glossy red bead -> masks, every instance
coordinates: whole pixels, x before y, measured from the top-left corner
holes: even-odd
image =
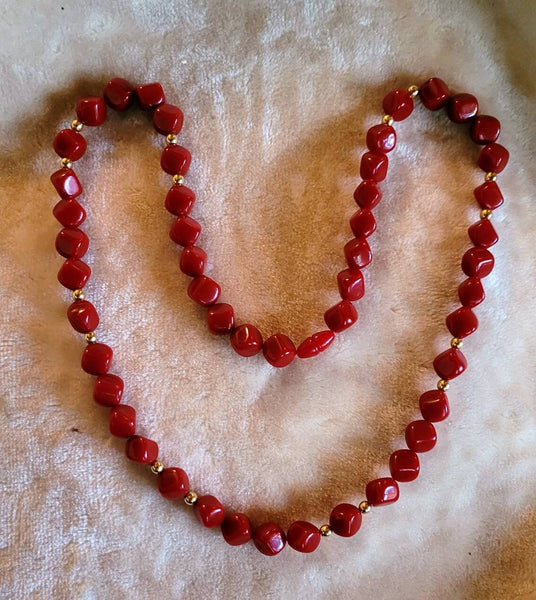
[[[501,128],[500,121],[493,116],[485,115],[478,116],[472,121],[470,133],[472,139],[475,143],[483,145],[495,142],[499,137]]]
[[[400,88],[393,90],[386,95],[383,100],[382,106],[385,114],[392,116],[395,121],[401,121],[410,116],[414,108],[414,101],[409,92],[406,89]]]
[[[188,215],[192,209],[195,202],[196,196],[192,190],[186,186],[182,185],[173,185],[168,192],[165,199],[165,208],[172,214],[179,216]]]
[[[463,255],[461,265],[463,272],[469,277],[477,277],[482,278],[487,276],[492,272],[494,265],[494,258],[490,251],[485,248],[478,247],[474,247],[467,250]]]
[[[120,403],[124,389],[124,382],[119,376],[108,373],[97,377],[94,388],[93,397],[94,401],[99,405],[111,407]]]
[[[233,348],[238,354],[245,357],[249,357],[255,355],[261,351],[262,349],[263,340],[260,331],[254,326],[250,324],[242,324],[235,328],[232,332],[230,337],[230,341]]]
[[[366,179],[359,184],[355,190],[353,195],[356,202],[362,209],[373,209],[381,201],[382,193],[373,179]]]
[[[488,172],[498,173],[502,172],[507,165],[509,158],[509,152],[505,147],[497,143],[492,143],[483,147],[478,158],[478,165],[483,171]]]
[[[221,291],[219,284],[210,278],[204,275],[201,275],[194,278],[189,284],[187,292],[190,298],[202,306],[210,306],[216,303],[220,295]]]
[[[357,311],[351,301],[343,300],[327,310],[324,315],[324,319],[327,326],[330,330],[336,333],[340,332],[350,327],[357,321],[358,317]]]
[[[60,197],[64,199],[70,199],[79,196],[83,190],[79,180],[73,170],[65,167],[56,171],[51,175],[50,179]]]
[[[154,441],[138,435],[135,435],[127,439],[126,446],[126,454],[129,459],[140,464],[150,464],[157,460],[158,456],[158,444]]]
[[[294,344],[290,338],[283,334],[279,333],[273,335],[265,340],[263,344],[263,353],[265,358],[272,366],[280,368],[287,366],[293,361],[296,355],[296,349]]]
[[[374,152],[367,152],[362,155],[360,166],[360,175],[363,180],[370,179],[376,182],[382,181],[387,177],[388,163],[387,155]]]
[[[207,325],[210,332],[216,335],[229,334],[234,326],[234,309],[230,304],[224,303],[217,303],[207,309]]]
[[[419,399],[419,406],[423,419],[430,422],[439,422],[444,420],[450,415],[450,410],[447,396],[445,392],[437,389],[428,391],[422,394]]]
[[[85,286],[91,274],[91,270],[89,266],[79,259],[68,258],[59,269],[57,277],[60,284],[70,290],[81,289]]]
[[[300,344],[297,350],[297,356],[302,359],[312,357],[324,351],[332,343],[335,338],[335,334],[329,330],[318,332],[307,338]]]
[[[136,88],[136,93],[139,103],[141,110],[149,110],[157,107],[165,102],[165,95],[162,87],[160,83],[155,82],[141,85]]]
[[[367,209],[361,209],[354,213],[350,220],[350,226],[355,237],[367,237],[373,234],[377,227],[376,221],[371,211]]]
[[[478,327],[478,319],[470,307],[464,306],[449,314],[446,319],[446,325],[452,335],[457,338],[465,338],[474,332]]]
[[[343,270],[338,273],[337,280],[339,292],[343,300],[356,301],[363,297],[365,292],[364,279],[362,272],[357,268],[349,268]]]
[[[106,119],[106,105],[104,100],[102,97],[94,96],[82,97],[77,101],[76,108],[77,119],[86,126],[98,126],[104,123]]]
[[[194,513],[198,519],[205,527],[210,528],[221,525],[225,517],[224,507],[218,499],[212,495],[204,495],[199,497],[194,506]]]
[[[462,305],[472,307],[476,306],[483,302],[485,298],[485,292],[480,279],[477,277],[470,277],[461,283],[458,288],[458,295]]]
[[[167,499],[170,500],[182,499],[189,491],[189,477],[183,469],[175,467],[171,467],[169,468],[165,468],[158,474],[158,488],[162,496]]]
[[[405,432],[405,439],[409,449],[417,453],[421,453],[429,451],[436,445],[437,440],[437,436],[435,428],[431,422],[424,420],[416,420],[407,425]]]
[[[253,534],[251,524],[249,519],[245,514],[239,513],[232,513],[234,514],[227,515],[221,525],[222,534],[225,540],[229,545],[234,546],[242,545],[251,540]]]
[[[128,405],[120,404],[111,409],[109,417],[109,429],[111,434],[117,437],[122,437],[124,438],[129,437],[135,434],[136,426],[136,412],[134,408]]]
[[[451,348],[436,356],[433,362],[434,369],[440,378],[448,380],[455,378],[465,371],[467,364],[466,358],[460,350],[456,348]]]
[[[53,215],[64,227],[77,227],[83,223],[86,218],[86,213],[83,207],[74,199],[62,199],[53,207]]]
[[[470,238],[474,245],[487,248],[492,246],[498,242],[498,236],[490,220],[488,219],[481,219],[469,227],[468,232]]]
[[[182,128],[183,124],[183,114],[180,108],[171,104],[163,103],[157,107],[153,114],[153,124],[156,130],[163,135],[178,134]]]
[[[470,94],[464,93],[454,95],[450,98],[447,104],[447,113],[450,120],[456,123],[464,123],[470,120],[476,116],[478,112],[479,105],[476,97]]]
[[[389,464],[389,468],[393,479],[399,482],[409,482],[414,480],[418,477],[420,470],[420,464],[418,456],[414,451],[407,449],[401,449],[393,452],[390,457]]]
[[[135,95],[135,87],[125,79],[121,78],[114,78],[106,84],[103,92],[103,96],[106,103],[110,108],[120,112],[127,110],[132,105]]]
[[[206,252],[198,246],[187,246],[183,248],[180,257],[180,269],[185,274],[192,277],[196,277],[203,274],[207,259]]]
[[[504,199],[497,183],[493,181],[486,181],[474,189],[474,195],[481,208],[493,210],[500,207],[503,203]]]
[[[429,78],[419,89],[419,95],[422,102],[425,107],[430,110],[437,110],[444,106],[450,97],[450,92],[448,87],[444,81],[439,78]]]
[[[290,525],[286,535],[288,544],[295,550],[304,553],[311,553],[317,549],[321,540],[321,534],[318,527],[306,521],[296,521]]]
[[[387,153],[393,150],[396,145],[396,134],[395,130],[392,126],[385,124],[379,124],[371,127],[368,131],[366,137],[367,148],[372,152],[383,154]]]
[[[282,551],[286,544],[286,537],[284,532],[280,526],[273,522],[269,522],[261,525],[256,528],[253,533],[253,541],[257,549],[263,554],[269,556],[273,556]]]
[[[182,246],[191,246],[195,244],[198,239],[201,232],[201,225],[194,219],[188,216],[181,216],[176,219],[171,228],[170,233],[170,238],[176,243]]]
[[[68,227],[63,229],[56,235],[55,245],[56,251],[62,256],[66,258],[80,258],[84,256],[88,249],[89,245],[89,239],[86,233],[76,228]]]
[[[55,151],[60,157],[68,159],[73,162],[78,160],[85,154],[87,147],[86,139],[78,132],[72,129],[64,129],[57,133],[54,139],[53,146]]]
[[[108,345],[96,342],[87,345],[83,352],[81,362],[82,369],[86,372],[93,375],[104,375],[109,371],[113,356],[113,351]]]
[[[329,522],[329,526],[334,534],[344,537],[350,537],[356,534],[360,529],[362,522],[362,514],[357,506],[347,503],[341,503],[333,508],[330,514]]]
[[[187,149],[179,145],[167,145],[162,152],[161,157],[161,168],[167,173],[171,175],[185,175],[188,171],[191,161],[191,154]]]
[[[376,479],[369,482],[366,487],[366,496],[369,503],[374,506],[389,504],[397,501],[399,497],[399,490],[397,482],[392,478],[387,477]]]
[[[369,265],[372,260],[372,252],[366,238],[354,238],[345,244],[344,248],[344,252],[347,264],[351,268],[356,268],[360,269]]]
[[[93,331],[99,326],[99,316],[93,304],[86,300],[78,300],[69,305],[67,312],[67,316],[71,325],[77,332],[86,333]]]

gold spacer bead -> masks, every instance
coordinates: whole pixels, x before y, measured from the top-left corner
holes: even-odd
[[[177,175],[173,175],[172,181],[173,179],[173,184],[178,185],[180,186],[184,184],[184,177],[185,176],[176,174]]]
[[[332,532],[328,524],[323,524],[319,529],[322,536],[327,537],[331,535],[333,533]]]
[[[89,332],[85,334],[85,338],[88,343],[91,344],[96,343],[97,339],[95,332]]]
[[[62,167],[70,169],[72,168],[72,162],[67,158],[62,158],[60,162]]]
[[[156,475],[160,474],[164,469],[164,467],[163,463],[157,460],[150,465],[151,472]]]
[[[455,337],[451,339],[451,347],[454,348],[458,349],[462,347],[463,345],[463,340],[459,338]]]
[[[384,115],[382,118],[382,123],[391,126],[393,125],[394,121],[393,117],[390,115]]]
[[[172,144],[177,144],[178,138],[175,134],[169,134],[166,136],[166,140],[167,144],[174,145]]]
[[[450,385],[450,384],[449,380],[444,379],[440,379],[437,384],[437,388],[442,391],[445,391],[449,389]]]
[[[410,85],[407,90],[410,94],[412,98],[414,98],[418,95],[419,91],[419,87],[416,85]]]
[[[85,294],[83,290],[79,289],[75,290],[74,289],[72,296],[74,301],[75,300],[76,301],[85,299]]]
[[[83,129],[83,123],[81,123],[78,119],[74,119],[71,124],[71,128],[76,131],[79,132]]]
[[[480,215],[482,219],[490,219],[493,213],[493,211],[489,209],[482,209]]]
[[[364,500],[362,501],[361,501],[359,505],[359,509],[361,513],[366,514],[370,512],[372,508],[372,506],[368,501]]]
[[[497,179],[497,174],[493,172],[488,172],[485,177],[486,182],[487,181],[491,181],[495,182]]]
[[[188,506],[192,506],[197,502],[198,498],[197,494],[193,491],[189,491],[184,497],[184,501]]]

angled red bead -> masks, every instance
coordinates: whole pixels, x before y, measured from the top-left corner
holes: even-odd
[[[92,375],[104,375],[109,371],[113,356],[112,348],[105,344],[96,342],[96,343],[88,344],[82,353],[81,366],[84,371]]]
[[[451,348],[436,356],[433,362],[434,368],[438,376],[442,379],[450,380],[458,376],[466,370],[467,366],[467,360],[461,351],[456,348]]]
[[[198,519],[205,527],[210,528],[220,526],[225,518],[225,514],[224,507],[218,499],[212,495],[204,495],[199,497],[194,505],[194,513]]]
[[[388,157],[384,154],[373,152],[367,152],[362,155],[360,166],[360,175],[363,180],[369,179],[377,182],[381,182],[386,178],[388,169]]]
[[[360,269],[356,268],[350,268],[342,270],[338,273],[337,278],[338,287],[341,298],[344,300],[356,301],[363,297],[365,290],[364,278]]]
[[[414,102],[410,93],[406,89],[400,88],[393,90],[386,95],[383,100],[382,105],[385,114],[392,116],[395,121],[401,121],[410,116],[414,108]]]
[[[296,355],[296,349],[294,344],[290,338],[283,334],[279,333],[273,335],[265,340],[263,344],[263,353],[265,358],[272,366],[280,368],[287,366],[293,361]]]
[[[112,407],[120,403],[121,401],[124,389],[124,382],[119,376],[108,373],[97,377],[95,382],[93,398],[96,403],[102,406]]]
[[[196,277],[203,274],[206,265],[207,255],[205,251],[198,246],[192,246],[194,245],[184,247],[180,256],[180,269],[185,274],[192,277]]]
[[[77,227],[85,221],[86,217],[86,213],[83,207],[74,199],[62,199],[57,203],[53,209],[53,216],[65,227]]]
[[[371,211],[367,209],[361,209],[354,213],[350,220],[350,226],[355,237],[367,237],[373,234],[377,227],[375,219]]]
[[[82,258],[88,250],[89,244],[89,239],[86,233],[78,228],[66,227],[58,232],[55,242],[56,251],[62,256],[66,258]]]
[[[122,437],[124,438],[129,437],[135,434],[136,424],[136,412],[134,408],[128,405],[120,404],[111,409],[109,417],[109,429],[111,434],[117,437]]]
[[[288,544],[295,550],[304,553],[311,553],[317,549],[321,540],[321,534],[319,528],[312,524],[306,521],[296,521],[290,525],[286,535]]]
[[[389,466],[392,477],[399,482],[409,482],[414,480],[418,477],[420,470],[420,464],[418,456],[413,450],[405,449],[401,449],[393,452],[390,457]]]
[[[201,225],[194,219],[188,216],[180,216],[174,222],[170,230],[170,238],[176,243],[184,247],[194,245],[198,239],[201,233]]]
[[[340,332],[350,327],[357,321],[358,317],[357,311],[351,301],[343,300],[327,310],[324,315],[324,319],[327,326],[330,330],[336,333]]]
[[[170,468],[165,468],[158,474],[158,487],[161,494],[165,499],[172,500],[181,499],[189,492],[189,477],[183,469],[175,467],[168,467]]]
[[[507,165],[509,158],[509,152],[505,147],[497,143],[492,143],[483,147],[478,158],[478,165],[483,171],[488,172],[498,173],[502,172]]]
[[[155,82],[139,85],[136,89],[136,94],[141,110],[149,110],[157,107],[165,102],[165,95],[162,87],[160,83]]]
[[[89,266],[79,259],[73,258],[68,258],[59,269],[57,277],[61,285],[71,290],[82,289],[86,284],[91,274],[91,270]]]
[[[461,266],[464,273],[469,277],[477,277],[482,278],[487,276],[492,272],[494,265],[494,258],[490,251],[485,248],[479,247],[473,247],[466,251],[462,258]]]
[[[344,252],[346,260],[349,267],[355,269],[360,269],[369,265],[372,260],[372,252],[366,238],[363,237],[359,238],[353,238],[344,245]]]
[[[498,208],[503,204],[504,200],[498,184],[494,181],[486,181],[474,189],[474,195],[479,205],[485,209],[494,210]]]
[[[192,209],[195,202],[196,196],[192,190],[186,186],[182,185],[173,185],[168,192],[165,199],[165,208],[172,214],[179,216],[188,215]]]
[[[373,179],[365,179],[356,188],[353,195],[356,202],[362,209],[373,209],[381,201],[382,193]]]
[[[431,422],[423,420],[416,420],[407,425],[405,432],[405,439],[409,449],[417,453],[421,453],[429,451],[435,447],[437,440],[437,436],[435,428]]]
[[[251,524],[249,519],[245,514],[239,513],[234,513],[226,516],[221,525],[222,534],[225,540],[229,545],[234,546],[242,545],[251,540],[253,533]]]
[[[76,108],[77,119],[86,126],[98,126],[104,123],[106,119],[106,105],[104,100],[102,97],[94,96],[89,96],[87,97],[82,97],[77,101]]]
[[[64,199],[69,199],[78,197],[83,191],[82,187],[74,171],[69,168],[65,167],[56,171],[51,175],[50,179],[60,197]]]
[[[437,110],[443,107],[447,102],[450,96],[450,92],[446,83],[439,78],[434,77],[427,80],[419,89],[419,95],[422,102],[425,107],[430,110]]]
[[[350,537],[356,534],[360,529],[362,522],[362,514],[360,510],[357,506],[347,503],[341,503],[333,508],[330,514],[329,522],[329,526],[333,533],[342,537]]]
[[[135,435],[127,439],[126,446],[126,454],[129,459],[137,463],[149,465],[158,459],[158,444],[154,441],[138,435]]]
[[[385,124],[379,124],[371,127],[367,132],[366,139],[367,146],[371,152],[379,153],[379,154],[391,152],[396,147],[396,134],[395,130],[392,126]]]
[[[419,406],[423,419],[430,422],[439,422],[444,420],[448,417],[450,412],[448,400],[446,393],[443,391],[437,389],[428,391],[422,394],[419,399]]]
[[[54,139],[53,146],[56,153],[62,158],[67,158],[73,162],[78,160],[85,154],[87,147],[86,139],[78,132],[72,129],[64,129],[57,133]]]
[[[114,78],[106,84],[103,92],[103,96],[106,103],[109,107],[119,112],[125,111],[132,105],[135,95],[135,87],[125,79],[121,78]]]
[[[286,544],[286,538],[285,533],[281,527],[275,523],[271,522],[260,524],[253,532],[253,542],[257,549],[263,554],[267,556],[274,556],[282,551]]]
[[[221,335],[230,333],[234,326],[234,309],[230,304],[224,303],[217,303],[207,309],[207,325],[210,332],[216,335]]]
[[[99,316],[94,306],[91,302],[84,300],[77,300],[70,305],[67,310],[67,316],[71,325],[77,332],[86,333],[93,331],[99,326]]]
[[[477,277],[469,277],[458,286],[458,295],[462,305],[472,307],[476,306],[483,302],[485,298],[485,292],[480,279]]]
[[[191,155],[189,150],[179,145],[169,145],[164,148],[161,154],[161,162],[160,160],[161,167],[165,172],[171,175],[186,175],[190,166],[191,160]]]
[[[493,116],[485,115],[480,115],[475,117],[471,124],[470,134],[473,141],[478,144],[483,145],[495,142],[499,137],[501,128],[500,121]]]
[[[385,477],[373,480],[368,483],[366,487],[366,494],[367,500],[371,505],[376,506],[393,503],[397,501],[399,497],[399,488],[396,480],[390,477]]]
[[[474,312],[467,306],[463,306],[450,314],[446,317],[446,325],[452,335],[457,338],[464,338],[472,334],[478,327],[478,320]]]
[[[467,122],[476,116],[478,112],[478,102],[475,96],[465,93],[461,93],[455,95],[450,98],[447,104],[447,113],[450,120],[459,124]]]
[[[221,291],[219,284],[210,278],[204,275],[201,275],[194,278],[189,284],[187,292],[190,298],[202,306],[210,306],[216,303],[220,295]]]
[[[153,114],[153,125],[158,132],[164,135],[174,134],[175,135],[179,133],[182,128],[183,122],[183,114],[180,108],[171,104],[163,103],[156,108]]]
[[[474,245],[486,248],[490,247],[497,243],[499,238],[490,220],[485,218],[476,222],[468,228],[468,233],[470,238]]]
[[[260,331],[254,326],[250,324],[242,324],[237,327],[231,332],[230,341],[235,352],[244,357],[249,357],[259,353],[262,349],[263,341]]]

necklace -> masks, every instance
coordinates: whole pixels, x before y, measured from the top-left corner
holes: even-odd
[[[341,300],[323,314],[327,329],[313,334],[296,346],[287,335],[277,333],[265,339],[253,324],[235,324],[233,306],[219,301],[222,288],[204,273],[208,256],[197,243],[202,226],[190,216],[196,194],[183,184],[191,162],[190,152],[178,144],[178,136],[183,124],[183,113],[179,108],[166,102],[162,86],[156,82],[135,87],[124,79],[116,78],[107,83],[102,96],[83,97],[76,103],[76,119],[54,137],[54,149],[61,159],[61,168],[52,174],[51,180],[60,198],[52,212],[63,227],[56,237],[56,250],[65,260],[58,273],[59,284],[72,291],[72,301],[67,310],[67,317],[75,331],[84,334],[86,343],[81,360],[82,370],[96,377],[93,395],[95,402],[110,409],[109,424],[111,434],[126,439],[126,454],[129,459],[149,467],[156,476],[159,492],[169,500],[183,499],[205,527],[220,527],[225,541],[232,545],[242,545],[251,539],[262,554],[277,555],[288,544],[297,551],[308,553],[316,550],[322,538],[334,533],[345,538],[355,535],[361,527],[362,519],[373,507],[396,502],[399,497],[399,483],[414,481],[419,476],[420,465],[418,454],[432,450],[437,439],[434,423],[446,420],[450,411],[446,392],[451,381],[465,371],[468,362],[461,350],[463,340],[478,328],[478,320],[473,310],[485,297],[482,281],[493,270],[494,258],[489,250],[499,239],[490,219],[493,211],[502,205],[503,199],[496,177],[507,165],[510,153],[497,142],[501,124],[495,117],[478,114],[478,101],[473,95],[465,93],[452,94],[440,78],[431,78],[422,85],[393,90],[384,97],[382,122],[371,127],[366,134],[367,151],[362,155],[360,165],[361,181],[353,194],[359,209],[349,220],[354,237],[343,247],[347,266],[337,275],[337,282]],[[172,185],[165,198],[165,207],[175,218],[170,231],[171,240],[183,247],[180,257],[180,269],[192,279],[188,287],[189,298],[206,308],[207,327],[215,335],[229,335],[232,348],[243,357],[252,356],[262,351],[267,361],[275,367],[286,367],[296,358],[305,359],[318,355],[331,345],[336,335],[350,327],[358,320],[353,302],[363,297],[365,291],[362,270],[372,262],[372,253],[367,239],[377,228],[372,211],[383,197],[378,184],[387,177],[388,155],[397,144],[394,122],[406,119],[413,111],[416,97],[432,112],[446,106],[449,119],[455,123],[468,124],[471,139],[481,147],[477,160],[479,168],[485,173],[484,182],[474,189],[474,196],[480,208],[480,218],[467,229],[472,245],[462,256],[461,267],[467,278],[457,287],[461,306],[446,317],[446,326],[453,337],[449,348],[436,356],[432,364],[439,378],[437,388],[424,392],[418,400],[422,418],[411,422],[405,430],[406,448],[394,451],[389,458],[390,477],[377,478],[366,484],[365,499],[358,504],[340,503],[331,510],[328,523],[319,527],[306,521],[296,521],[285,531],[278,523],[268,522],[253,527],[245,513],[229,513],[213,494],[199,495],[190,488],[188,474],[178,467],[165,467],[159,459],[158,443],[136,433],[136,410],[121,402],[125,383],[118,375],[110,373],[113,351],[108,345],[97,341],[98,314],[93,304],[85,299],[84,289],[92,270],[82,259],[90,246],[88,236],[79,227],[86,219],[86,211],[77,199],[83,192],[72,165],[86,153],[86,141],[81,132],[83,128],[101,125],[106,120],[107,106],[119,112],[127,110],[136,100],[142,110],[151,111],[154,128],[167,139],[161,155],[161,168],[172,177]]]

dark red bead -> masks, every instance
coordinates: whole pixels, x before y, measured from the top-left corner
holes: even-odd
[[[118,376],[110,373],[99,376],[96,380],[94,388],[93,397],[95,402],[100,405],[109,407],[114,406],[120,403],[124,389],[124,381]]]
[[[385,114],[392,116],[395,121],[401,121],[410,116],[414,108],[414,101],[409,92],[406,89],[400,88],[398,89],[394,89],[385,96],[382,104]]]
[[[233,329],[230,337],[230,341],[233,348],[238,354],[245,357],[249,357],[255,355],[261,351],[263,341],[260,331],[255,326],[248,324],[243,324]]]
[[[397,482],[392,478],[386,477],[376,479],[369,482],[366,487],[366,494],[367,500],[371,505],[375,506],[392,503],[397,501],[399,497],[399,490]]]
[[[86,126],[98,126],[104,123],[106,119],[106,105],[102,97],[94,96],[84,97],[79,99],[76,105],[76,109],[77,119]]]
[[[350,224],[352,231],[355,237],[367,237],[371,235],[375,232],[377,225],[374,217],[371,211],[367,209],[360,209],[351,217]]]
[[[154,441],[144,437],[135,435],[127,439],[126,446],[126,454],[129,459],[141,464],[150,464],[157,460],[158,456],[158,444]]]
[[[58,272],[58,281],[66,288],[71,290],[82,289],[87,282],[91,274],[91,270],[89,266],[81,260],[73,258],[68,258],[63,264]]]
[[[273,335],[265,340],[263,344],[263,353],[265,358],[272,366],[280,368],[287,366],[293,361],[296,355],[296,349],[294,344],[288,336],[279,333]]]
[[[141,85],[136,88],[136,93],[139,103],[141,110],[149,110],[156,107],[165,102],[165,95],[162,87],[160,83],[155,82]]]
[[[210,528],[221,525],[225,517],[224,507],[218,499],[212,495],[204,495],[199,497],[194,506],[194,513],[198,519],[205,527]]]
[[[153,123],[156,130],[163,135],[178,134],[182,128],[183,124],[183,114],[180,108],[171,104],[164,103],[158,106],[154,112],[153,117]]]
[[[369,265],[372,260],[372,252],[366,238],[354,238],[345,244],[344,248],[344,252],[347,263],[350,268],[363,268]]]
[[[472,307],[476,306],[483,302],[485,298],[485,293],[481,281],[478,277],[470,277],[461,283],[458,288],[458,295],[462,305]]]
[[[344,537],[350,537],[356,534],[360,529],[362,522],[362,514],[358,507],[348,503],[341,503],[333,508],[330,514],[329,523],[330,529],[337,535]]]
[[[307,338],[301,343],[297,350],[297,356],[302,359],[312,357],[322,352],[332,343],[335,338],[335,334],[329,330],[318,332]]]
[[[189,477],[183,469],[175,467],[171,467],[169,468],[165,468],[158,474],[158,487],[161,494],[164,498],[171,500],[181,499],[189,492]]]
[[[467,364],[466,358],[460,350],[456,348],[451,348],[436,356],[433,362],[434,369],[440,378],[448,380],[455,378],[465,371]]]
[[[221,293],[221,287],[213,280],[205,275],[201,275],[194,278],[189,284],[187,292],[190,298],[202,306],[210,306],[216,303]]]
[[[371,152],[380,153],[387,153],[393,150],[396,144],[396,134],[395,130],[392,126],[385,124],[379,124],[371,127],[367,132],[366,139],[367,146]]]
[[[183,216],[189,214],[195,202],[196,196],[192,190],[186,186],[182,185],[173,185],[168,192],[165,199],[165,208],[172,214],[179,216]]]
[[[488,172],[499,173],[503,171],[507,164],[509,159],[509,152],[505,147],[497,143],[492,143],[483,147],[478,158],[478,165],[483,171]]]
[[[492,181],[487,181],[474,189],[474,196],[481,207],[485,209],[493,210],[501,206],[504,201],[501,191],[496,182]]]
[[[420,464],[418,456],[414,451],[406,449],[400,449],[391,454],[389,462],[389,466],[392,477],[399,482],[409,482],[414,480],[418,477],[420,470]]]
[[[328,328],[333,332],[338,333],[350,327],[357,321],[358,315],[354,305],[349,300],[343,300],[327,310],[324,315],[324,319]]]
[[[468,232],[470,238],[474,245],[487,248],[492,246],[498,242],[498,236],[490,220],[488,219],[481,219],[469,227]]]
[[[201,225],[194,219],[188,216],[181,216],[176,219],[171,228],[170,233],[170,238],[176,243],[182,246],[191,246],[195,244],[201,232]]]
[[[495,142],[499,137],[501,128],[500,121],[493,116],[483,115],[479,115],[472,121],[470,133],[472,139],[475,143],[483,145]]]
[[[188,171],[191,161],[191,154],[187,149],[179,145],[169,145],[162,151],[161,158],[161,168],[167,173],[171,175],[185,175]]]
[[[436,444],[437,440],[437,436],[435,428],[431,422],[424,420],[416,420],[407,425],[405,432],[405,439],[409,449],[415,452],[420,453],[430,451]]]
[[[117,437],[122,437],[124,438],[129,437],[135,434],[136,426],[136,412],[134,408],[128,405],[120,404],[111,409],[109,417],[109,429],[111,434]]]
[[[337,278],[339,292],[343,300],[356,301],[363,297],[365,290],[363,273],[357,268],[348,268],[339,272]]]
[[[234,311],[232,305],[225,303],[217,303],[207,309],[207,325],[210,332],[216,335],[229,334],[234,326]]]
[[[57,203],[53,209],[53,215],[64,227],[77,227],[83,223],[86,218],[86,213],[83,207],[74,199],[62,199]]]
[[[54,139],[53,146],[55,151],[60,157],[68,159],[73,162],[78,160],[85,154],[87,147],[86,139],[78,132],[72,129],[64,129],[57,133]]]
[[[431,390],[422,394],[419,399],[419,407],[422,415],[425,420],[431,422],[439,422],[444,420],[448,417],[450,412],[448,400],[446,393],[440,390]]]
[[[227,543],[232,546],[236,546],[244,544],[251,540],[252,536],[252,527],[248,517],[244,514],[240,513],[232,513],[234,514],[227,515],[221,525],[222,535]]]
[[[78,196],[83,192],[82,187],[74,171],[71,169],[65,167],[60,169],[52,174],[50,178],[53,185],[61,198],[66,199],[70,199]]]
[[[84,300],[77,300],[70,305],[67,310],[67,316],[70,323],[77,332],[84,333],[92,332],[98,327],[99,321],[99,316],[94,306],[91,302]]]
[[[180,257],[180,268],[182,272],[191,277],[196,277],[203,274],[207,259],[206,251],[197,246],[187,246],[183,248]]]
[[[135,87],[125,79],[121,78],[112,78],[106,85],[102,94],[107,105],[113,109],[120,112],[128,109],[132,105],[135,95]]]
[[[113,351],[108,345],[101,343],[92,343],[87,345],[83,352],[81,362],[82,369],[86,372],[93,375],[104,375],[109,371],[113,356]]]
[[[304,553],[311,553],[317,549],[321,540],[321,534],[319,528],[309,522],[303,521],[297,521],[291,524],[287,532],[287,543],[295,550]]]
[[[362,209],[373,209],[380,201],[382,197],[382,193],[373,179],[366,179],[359,184],[355,190],[353,195],[356,202]]]
[[[470,307],[464,306],[449,314],[446,319],[446,325],[452,335],[457,338],[465,338],[474,332],[478,327],[478,319]]]
[[[475,96],[465,93],[461,93],[453,96],[449,99],[447,106],[447,113],[450,120],[456,123],[463,123],[469,121],[477,115],[478,111],[478,102]]]
[[[55,242],[56,251],[62,256],[66,258],[80,258],[84,256],[88,249],[89,245],[89,239],[86,233],[76,228],[68,227],[62,229],[57,235]]]
[[[388,163],[387,155],[374,152],[367,152],[362,155],[360,166],[360,175],[362,179],[370,179],[376,182],[382,181],[387,177]]]
[[[492,272],[494,265],[494,258],[490,251],[485,248],[477,247],[473,247],[466,251],[462,258],[461,266],[464,273],[469,277],[477,277],[482,278],[487,276]]]
[[[419,88],[419,95],[422,102],[425,107],[430,110],[437,110],[444,106],[450,96],[450,92],[448,87],[444,81],[438,78],[430,78]]]
[[[269,522],[261,525],[256,528],[253,533],[253,541],[257,549],[263,554],[269,556],[273,556],[282,551],[286,544],[286,537],[284,532],[280,526],[275,523]]]

